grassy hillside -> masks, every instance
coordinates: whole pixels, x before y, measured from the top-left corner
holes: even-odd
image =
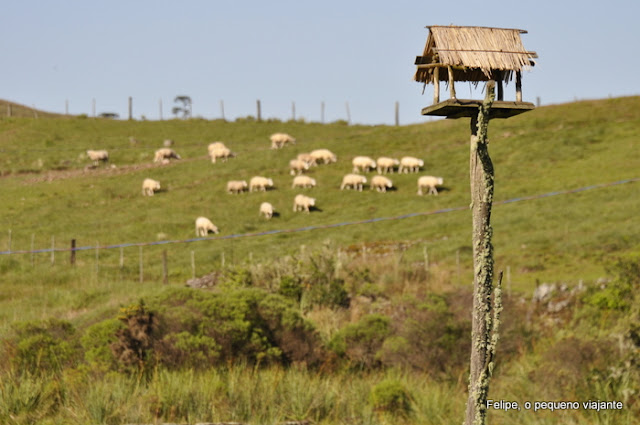
[[[159,418],[180,422],[190,418],[273,423],[293,418],[310,418],[319,423],[338,423],[354,416],[363,423],[386,423],[369,392],[382,381],[397,380],[413,393],[411,423],[459,423],[464,402],[464,350],[453,344],[466,343],[471,275],[471,219],[469,209],[469,120],[446,120],[402,127],[282,122],[175,120],[158,122],[101,120],[83,117],[33,118],[0,118],[0,252],[57,247],[53,264],[50,252],[0,255],[0,335],[19,335],[4,347],[14,361],[0,371],[0,399],[22,403],[34,394],[44,394],[33,411],[15,420],[15,414],[28,408],[0,408],[0,416],[23,424],[38,414],[84,423],[150,422]],[[620,285],[584,301],[572,294],[570,307],[550,315],[546,304],[520,303],[541,282],[593,285],[600,277],[611,277],[611,263],[640,249],[640,181],[506,204],[501,201],[637,178],[639,168],[640,97],[630,97],[543,107],[511,119],[490,122],[490,150],[497,173],[493,216],[496,269],[507,271],[508,298],[494,397],[518,400],[620,398],[631,386],[627,370],[578,383],[575,376],[608,372],[612,334],[638,335],[627,306],[602,307],[605,302],[623,300],[631,284]],[[243,286],[248,269],[256,286],[244,292],[265,310],[283,308],[275,296],[291,276],[303,276],[300,282],[329,285],[339,275],[353,302],[349,309],[297,307],[319,332],[324,345],[340,334],[345,347],[361,348],[355,336],[394,325],[394,333],[368,359],[374,364],[382,352],[390,365],[422,361],[422,344],[446,347],[439,353],[430,352],[436,365],[454,363],[440,371],[415,369],[409,374],[373,367],[363,374],[317,373],[294,368],[261,372],[241,366],[208,371],[203,382],[189,374],[157,369],[146,383],[86,366],[95,352],[83,344],[106,338],[120,307],[145,299],[170,324],[211,321],[199,330],[214,329],[228,308],[233,318],[237,309],[218,293],[178,290],[194,272],[198,277],[219,269],[224,261],[229,285]],[[426,160],[421,174],[391,174],[396,189],[387,193],[340,191],[339,186],[355,155],[416,156]],[[73,364],[51,380],[19,375],[13,364],[21,359],[38,369],[43,358],[24,347],[41,343],[38,325],[57,337],[73,333],[54,321],[45,325],[23,324],[30,319],[68,319],[78,331],[57,349]],[[287,164],[296,154],[323,147],[333,150],[339,162],[311,169],[310,173],[319,183],[315,189],[293,190]],[[209,240],[106,249],[108,245],[194,239],[194,219],[201,214],[210,218],[222,232]],[[272,177],[276,188],[265,193],[226,194],[226,182],[256,175]],[[212,164],[205,154],[208,142],[222,139],[238,156],[227,162]],[[438,196],[416,196],[418,175],[442,175],[445,184]],[[183,159],[167,165],[152,164],[153,152],[169,137]],[[578,423],[586,417],[605,424],[610,416],[568,411],[567,417],[547,415],[542,423]],[[279,130],[295,135],[299,143],[277,151],[269,149],[268,135]],[[317,208],[309,214],[292,212],[292,200],[298,192],[317,198]],[[84,152],[88,149],[109,149],[110,164],[92,168]],[[141,196],[141,183],[146,176],[159,180],[164,189],[153,197]],[[280,214],[269,222],[258,216],[258,205],[268,199]],[[94,248],[76,252],[76,267],[69,266],[69,240]],[[253,383],[263,379],[278,388],[272,401]],[[306,399],[296,385],[312,380],[319,395]],[[332,227],[336,224],[402,216],[414,213],[426,213],[411,217]],[[509,413],[495,412],[496,423],[515,423]],[[81,338],[85,357],[78,361],[72,343]],[[164,250],[168,259],[169,285],[162,284]],[[189,310],[185,297],[199,298],[201,311]],[[176,327],[182,343],[203,344],[208,340],[191,340]],[[522,414],[518,423],[538,423],[539,416]],[[353,354],[353,361],[366,361],[366,340],[363,353]],[[229,237],[277,230],[282,232],[257,236]],[[618,357],[634,350],[621,343]],[[402,347],[396,335],[414,341]],[[212,412],[211,398],[224,401]],[[347,381],[358,390],[343,391]],[[221,327],[245,324],[241,319]],[[240,297],[237,305],[251,311]]]

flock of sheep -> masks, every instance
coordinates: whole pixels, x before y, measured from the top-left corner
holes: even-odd
[[[417,173],[424,164],[423,160],[410,156],[400,158],[380,157],[375,160],[367,156],[356,156],[352,161],[353,171],[343,177],[339,190],[350,189],[362,191],[368,180],[363,174],[376,170],[378,174],[371,177],[370,189],[384,192],[394,187],[392,180],[384,174],[393,174],[396,169],[398,173]],[[289,172],[293,176],[292,188],[301,188],[308,189],[316,187],[316,179],[304,174],[312,168],[321,164],[337,163],[337,156],[328,149],[315,149],[308,153],[301,153],[289,162]],[[274,186],[273,179],[261,176],[253,176],[248,183],[244,180],[232,180],[227,182],[226,191],[230,194],[238,194],[243,192],[266,191]],[[236,156],[223,142],[213,142],[208,145],[208,155],[213,164],[219,160],[225,161]],[[434,176],[422,176],[418,178],[418,195],[429,194],[438,195],[436,187],[443,184],[443,178]],[[170,146],[174,144],[171,140],[166,140],[163,147],[154,152],[154,163],[168,164],[172,159],[182,159]],[[198,217],[195,222],[196,237],[204,237],[210,232],[217,234],[220,230],[207,217]],[[303,211],[307,213],[315,206],[316,199],[299,193],[294,199],[293,212]],[[275,133],[270,136],[271,149],[280,149],[289,144],[296,144],[296,139],[286,133]],[[147,177],[142,184],[142,196],[152,196],[161,189],[160,182]],[[87,156],[95,165],[110,160],[107,150],[87,150]],[[259,208],[259,214],[267,219],[271,219],[276,211],[270,202],[263,202]]]

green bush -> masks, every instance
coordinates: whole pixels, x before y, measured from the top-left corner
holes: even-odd
[[[412,412],[411,402],[412,398],[408,391],[403,384],[396,380],[388,379],[377,384],[372,390],[370,394],[369,400],[375,411],[380,413],[389,414],[393,416],[405,417],[409,416]]]
[[[363,317],[359,322],[348,325],[335,334],[329,343],[330,349],[341,357],[346,358],[352,366],[359,368],[368,368],[380,366],[379,352],[385,340],[391,331],[391,321],[388,317],[377,314],[372,314]]]
[[[626,311],[634,303],[635,295],[640,288],[640,258],[637,254],[629,258],[618,259],[612,266],[608,267],[608,272],[617,276],[604,288],[593,287],[583,296],[583,301],[587,304],[603,310],[617,310]]]

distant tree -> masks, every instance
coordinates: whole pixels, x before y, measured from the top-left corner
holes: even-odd
[[[190,118],[192,114],[192,101],[190,97],[185,95],[175,96],[174,103],[180,103],[180,106],[175,106],[172,108],[172,112],[176,117],[180,116],[184,119]]]

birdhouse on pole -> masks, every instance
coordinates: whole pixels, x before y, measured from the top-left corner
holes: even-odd
[[[496,81],[497,97],[492,106],[490,118],[507,118],[535,108],[532,103],[522,101],[522,71],[535,65],[536,52],[525,50],[519,35],[527,33],[525,30],[484,27],[450,26],[428,26],[429,32],[427,40],[422,56],[417,56],[414,64],[418,67],[413,80],[427,84],[434,84],[433,105],[422,109],[422,115],[444,116],[448,118],[475,117],[482,100],[457,99],[455,82],[469,82],[477,86],[478,82]],[[504,96],[504,86],[515,77],[515,101],[505,101]],[[440,81],[449,85],[449,99],[440,102]]]

